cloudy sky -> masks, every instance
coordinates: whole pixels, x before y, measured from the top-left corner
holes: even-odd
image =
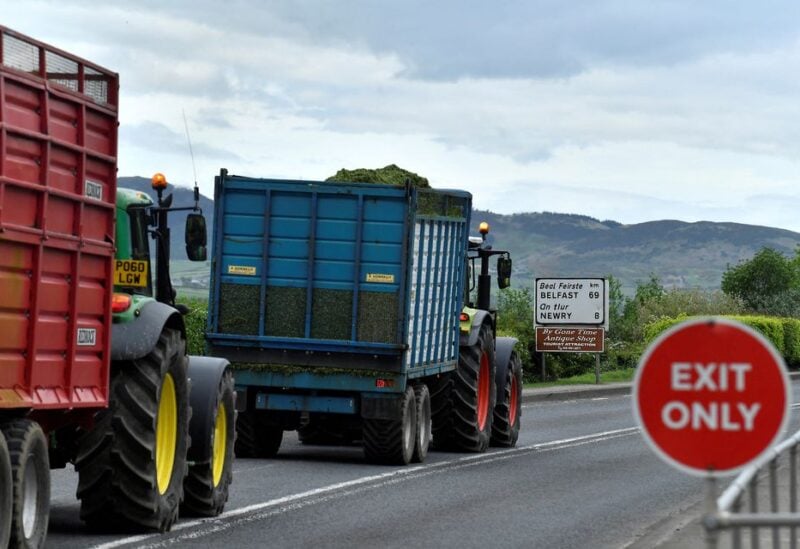
[[[550,0],[524,1],[243,0],[19,1],[3,7],[1,24],[77,54],[121,74],[119,174],[148,176],[162,170],[172,182],[190,184],[193,178],[182,113],[186,112],[201,190],[211,195],[214,175],[221,167],[240,175],[322,180],[340,168],[380,167],[392,162],[428,177],[435,186],[468,189],[477,207],[504,213],[551,210],[631,223],[657,219],[732,221],[800,230],[800,3],[793,1],[618,1]]]

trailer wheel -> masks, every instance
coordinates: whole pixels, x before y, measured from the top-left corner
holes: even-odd
[[[522,365],[517,353],[512,351],[509,361],[507,370],[503,401],[496,404],[494,411],[491,442],[493,446],[506,447],[512,447],[516,445],[519,436],[521,412],[522,392]]]
[[[451,396],[453,383],[452,372],[447,372],[429,380],[429,388],[431,399],[432,433],[432,447],[438,450],[446,450],[452,446],[452,407]]]
[[[41,427],[35,422],[25,419],[16,419],[4,425],[3,429],[7,442],[13,489],[12,493],[10,547],[37,548],[44,546],[49,518],[50,484],[50,474],[47,442]]]
[[[432,422],[431,417],[431,401],[428,387],[423,383],[414,387],[416,414],[415,444],[412,458],[412,462],[423,463],[428,453],[431,437]]]
[[[283,437],[283,428],[267,421],[265,412],[261,410],[249,410],[238,415],[236,426],[236,434],[235,451],[236,457],[245,458],[272,458],[278,453]]]
[[[484,324],[480,330],[477,343],[472,346],[460,348],[459,363],[453,375],[453,387],[451,391],[451,409],[452,429],[450,433],[450,442],[454,449],[472,452],[484,452],[489,445],[492,429],[492,419],[496,397],[494,341],[490,326]]]
[[[407,386],[400,403],[401,413],[401,419],[364,419],[363,426],[363,435],[365,456],[368,461],[375,463],[406,465],[411,461],[414,452],[417,427],[416,408],[414,389],[410,385]]]
[[[0,429],[0,547],[8,547],[9,543],[11,528],[11,522],[13,503],[13,491],[11,463],[9,452],[5,437]]]
[[[186,455],[189,444],[188,428],[190,411],[185,343],[179,331],[165,327],[161,334],[155,348],[143,358],[115,364],[112,371],[109,408],[96,413],[94,426],[81,440],[75,467],[79,474],[78,497],[81,501],[81,518],[93,527],[131,527],[167,531],[178,517],[179,505],[183,498],[183,483],[187,473]]]
[[[220,381],[216,401],[216,409],[213,414],[214,419],[211,459],[207,462],[190,465],[188,475],[184,483],[185,498],[180,511],[193,516],[203,516],[210,517],[219,515],[228,499],[229,487],[232,481],[232,468],[234,453],[235,424],[234,383],[231,371],[227,370]]]

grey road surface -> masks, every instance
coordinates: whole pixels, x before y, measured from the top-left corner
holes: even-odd
[[[54,472],[49,548],[172,547],[433,547],[624,547],[651,534],[653,529],[683,518],[683,513],[703,497],[703,482],[672,469],[652,454],[635,426],[630,409],[630,397],[617,395],[603,398],[526,404],[523,413],[523,428],[517,449],[493,449],[482,455],[431,452],[423,465],[404,467],[375,466],[364,463],[361,447],[304,446],[289,432],[277,460],[237,460],[227,511],[218,519],[182,521],[167,535],[100,535],[86,531],[78,517],[79,507],[74,497],[77,477],[71,469]]]

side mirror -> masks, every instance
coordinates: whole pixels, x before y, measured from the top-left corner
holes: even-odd
[[[185,229],[185,240],[187,257],[191,261],[206,261],[207,257],[207,235],[205,217],[201,214],[197,214],[191,213],[187,215]]]
[[[504,289],[509,287],[511,283],[510,282],[512,270],[512,261],[510,257],[499,257],[497,261],[497,280],[499,289]]]

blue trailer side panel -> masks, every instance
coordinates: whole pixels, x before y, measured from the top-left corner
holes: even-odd
[[[329,367],[383,371],[415,377],[453,369],[458,357],[458,315],[462,303],[467,233],[471,196],[461,191],[426,191],[394,186],[257,179],[228,175],[223,170],[215,189],[215,224],[212,255],[212,288],[207,338],[214,353],[237,363],[258,363],[264,372],[275,366],[271,375],[248,375],[248,379],[274,380],[276,370],[291,388],[307,383],[317,368]],[[302,366],[306,375],[287,381],[285,367]],[[389,388],[402,391],[405,379]]]

